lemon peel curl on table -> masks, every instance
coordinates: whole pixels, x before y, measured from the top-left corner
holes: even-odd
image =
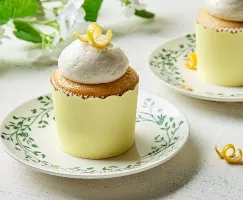
[[[236,152],[236,150],[233,144],[228,144],[223,147],[222,152],[219,151],[217,146],[215,146],[215,150],[217,154],[218,154],[221,159],[225,159],[229,164],[239,164],[241,162],[242,158],[242,150],[240,149],[238,149],[238,153],[239,153],[237,157]],[[228,151],[231,150],[230,152]]]
[[[95,47],[99,49],[102,49],[109,44],[111,40],[113,35],[111,30],[109,29],[104,36],[102,33],[102,31],[103,31],[101,26],[95,22],[94,22],[90,24],[85,35],[81,35],[75,31],[74,34],[77,38],[78,39],[83,42],[90,43]]]

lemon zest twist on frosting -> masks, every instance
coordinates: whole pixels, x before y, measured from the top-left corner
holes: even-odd
[[[218,154],[221,159],[225,159],[229,164],[239,164],[241,162],[242,158],[242,150],[240,149],[238,149],[239,154],[237,157],[236,152],[236,150],[233,144],[228,144],[223,147],[222,152],[219,151],[217,146],[215,146],[215,150],[217,154]],[[227,153],[230,149],[231,149],[231,152]]]
[[[185,62],[185,65],[188,69],[195,70],[197,69],[197,56],[195,52],[192,52],[188,54],[188,61]]]
[[[102,34],[102,30],[103,31],[101,26],[95,22],[94,22],[90,24],[85,35],[81,35],[75,31],[74,34],[77,38],[78,39],[83,42],[90,43],[95,47],[99,49],[103,49],[104,47],[108,45],[111,40],[113,35],[111,30],[109,29],[105,35]]]

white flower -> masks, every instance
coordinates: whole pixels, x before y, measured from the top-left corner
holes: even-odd
[[[124,12],[125,16],[130,17],[134,15],[136,10],[141,10],[145,9],[146,5],[147,2],[143,0],[131,0],[131,4],[127,5],[128,6],[124,9],[123,14]]]
[[[59,43],[61,39],[61,38],[60,34],[57,33],[56,32],[52,41],[51,46],[53,48],[57,46],[58,43],[59,45]]]
[[[142,10],[145,9],[147,2],[142,0],[131,0],[131,3],[132,7],[138,10]]]
[[[57,18],[58,23],[60,26],[60,30],[61,36],[64,40],[65,39],[71,34],[72,30],[73,27],[76,22],[84,22],[85,12],[83,8],[80,6],[83,4],[84,0],[69,0],[67,4],[64,7]]]
[[[45,35],[43,39],[42,47],[43,48],[30,50],[27,54],[27,57],[34,59],[37,62],[41,62],[43,63],[51,61],[57,61],[59,55],[61,51],[59,47],[61,43],[60,44],[61,39],[64,40],[68,39],[68,38],[73,30],[73,28],[81,22],[84,22],[85,12],[83,8],[81,7],[84,1],[85,0],[68,0],[67,4],[66,4],[62,10],[61,9],[57,18],[57,22],[60,28],[59,31],[49,35]]]

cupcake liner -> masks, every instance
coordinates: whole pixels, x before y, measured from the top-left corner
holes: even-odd
[[[197,24],[202,25],[205,29],[209,29],[213,30],[217,32],[225,32],[234,33],[238,33],[243,32],[243,28],[234,28],[218,27],[214,27],[211,25],[202,24],[197,22]]]

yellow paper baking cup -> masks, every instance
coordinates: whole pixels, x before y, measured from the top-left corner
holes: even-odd
[[[62,149],[67,153],[77,157],[93,159],[99,159],[112,157],[125,152],[133,145],[135,138],[135,130],[136,114],[138,90],[138,86],[133,90],[129,90],[121,96],[110,96],[104,99],[94,98],[83,99],[77,96],[68,96],[60,91],[58,91],[53,88],[52,92],[54,107],[54,111],[59,141]]]
[[[243,86],[243,32],[233,33],[224,31],[218,32],[209,28],[205,28],[200,24],[196,23],[196,50],[198,61],[198,71],[202,78],[208,82],[214,84],[224,86]]]

